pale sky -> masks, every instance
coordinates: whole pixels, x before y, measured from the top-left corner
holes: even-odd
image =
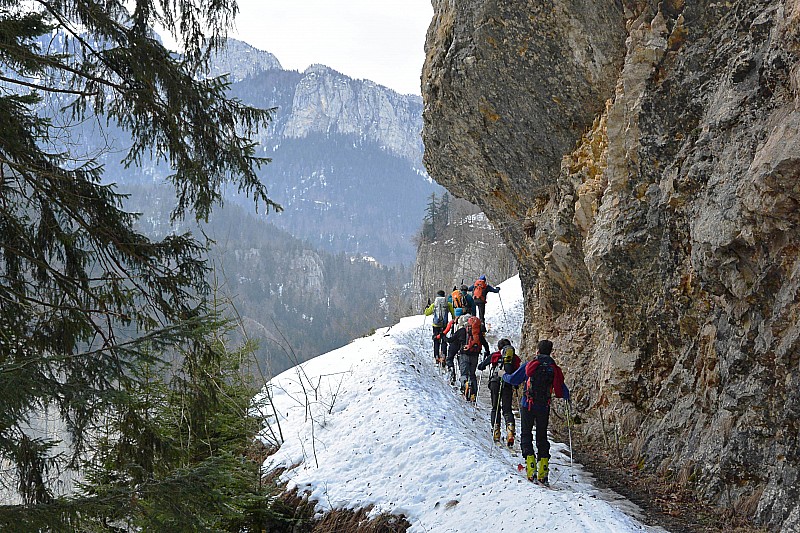
[[[259,49],[273,53],[285,69],[304,71],[312,63],[321,63],[354,78],[368,79],[403,93],[420,94],[420,74],[424,60],[424,44],[426,31],[433,15],[431,0],[238,0],[240,12],[236,20],[236,27],[228,34]]]

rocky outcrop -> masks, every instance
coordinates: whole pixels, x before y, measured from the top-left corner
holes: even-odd
[[[265,71],[282,69],[281,65],[277,58],[269,52],[260,50],[246,43],[233,39],[227,39],[223,47],[213,53],[210,62],[209,76],[215,77],[222,75],[228,75],[231,82],[236,82]]]
[[[421,102],[418,96],[400,95],[389,89],[367,80],[355,80],[323,65],[313,65],[304,72],[295,92],[290,115],[287,120],[283,133],[286,137],[305,137],[312,133],[326,133],[333,132],[352,135],[375,142],[392,152],[409,160],[421,168],[420,155],[422,151],[421,136]]]
[[[253,104],[275,109],[272,125],[259,140],[265,145],[274,144],[275,140],[283,137],[292,139],[305,138],[315,134],[334,134],[351,135],[360,140],[374,143],[390,153],[404,158],[424,174],[421,159],[422,100],[418,95],[402,95],[373,81],[354,79],[321,64],[310,65],[303,73],[283,70],[275,55],[234,39],[228,39],[225,45],[211,57],[209,74],[213,76],[227,74],[232,82],[247,82],[232,87],[235,95]],[[254,89],[263,92],[254,99],[252,93]],[[258,75],[272,70],[266,77]]]
[[[707,499],[752,515],[772,529],[800,529],[800,297],[800,112],[800,3],[771,1],[697,2],[535,1],[438,0],[428,36],[423,77],[425,162],[431,176],[455,194],[476,201],[516,255],[526,296],[525,353],[540,336],[550,336],[575,385],[577,405],[586,412],[585,437],[601,443],[610,430],[617,435],[625,458],[680,484],[690,485]]]
[[[479,275],[485,275],[490,285],[495,285],[517,274],[516,262],[512,253],[502,240],[499,232],[492,227],[483,213],[477,212],[472,214],[455,217],[435,240],[428,242],[420,242],[417,251],[417,258],[414,268],[414,276],[412,284],[413,312],[418,313],[440,288],[450,295],[454,287],[463,284],[472,285]]]

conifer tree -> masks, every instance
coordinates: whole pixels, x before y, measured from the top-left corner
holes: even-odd
[[[255,173],[266,160],[256,156],[252,135],[270,120],[270,111],[251,108],[228,96],[226,80],[203,77],[210,50],[219,45],[236,12],[235,0],[139,0],[132,2],[117,0],[0,0],[0,461],[13,465],[14,476],[3,476],[1,491],[16,491],[27,507],[11,509],[19,515],[64,504],[50,483],[59,468],[73,467],[86,471],[98,457],[97,438],[106,423],[135,408],[149,376],[143,369],[160,367],[164,351],[178,347],[193,355],[199,347],[198,332],[207,330],[204,245],[187,233],[153,241],[135,230],[136,216],[123,210],[124,194],[103,181],[103,169],[96,158],[85,159],[69,141],[69,125],[92,120],[127,132],[133,141],[122,162],[132,168],[149,158],[169,163],[175,193],[173,220],[189,215],[205,220],[226,187],[240,191],[267,210],[276,208]],[[55,441],[32,427],[41,413],[53,413],[64,425],[62,454],[54,456]],[[169,29],[184,51],[180,56],[170,53],[150,29],[156,24]],[[138,448],[157,464],[162,444],[152,441]],[[118,425],[114,431],[120,443],[140,429],[135,425]],[[91,497],[67,502],[87,512],[101,500]],[[58,120],[43,118],[43,105],[58,106],[62,112]],[[138,465],[144,475],[173,464],[165,459],[163,464]],[[54,36],[62,45],[56,54],[47,44]],[[123,479],[135,481],[134,473],[125,469]]]
[[[422,236],[425,241],[430,242],[436,240],[438,219],[438,204],[435,192],[431,193],[426,208],[426,213],[423,221]]]

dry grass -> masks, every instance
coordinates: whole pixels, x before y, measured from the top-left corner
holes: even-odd
[[[315,504],[299,494],[296,490],[281,493],[278,499],[279,505],[284,514],[289,514],[296,525],[291,529],[291,533],[404,533],[410,526],[405,517],[386,514],[382,514],[372,518],[368,518],[371,507],[355,510],[335,510],[325,514],[320,518],[315,518]]]

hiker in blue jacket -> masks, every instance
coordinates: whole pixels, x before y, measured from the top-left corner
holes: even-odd
[[[467,290],[472,293],[472,298],[477,309],[478,315],[482,322],[485,322],[485,313],[486,297],[488,292],[499,293],[501,287],[494,287],[488,284],[485,275],[481,275]]]
[[[512,385],[526,384],[520,402],[521,433],[520,437],[521,453],[526,459],[526,474],[529,480],[534,481],[534,478],[543,485],[549,486],[548,475],[549,470],[550,446],[547,436],[547,431],[549,420],[551,394],[569,401],[570,393],[564,381],[563,373],[551,356],[553,344],[550,340],[543,340],[538,343],[536,357],[512,374],[506,374],[502,376],[503,381]],[[538,451],[538,462],[533,447],[533,426],[536,426],[536,447]]]

